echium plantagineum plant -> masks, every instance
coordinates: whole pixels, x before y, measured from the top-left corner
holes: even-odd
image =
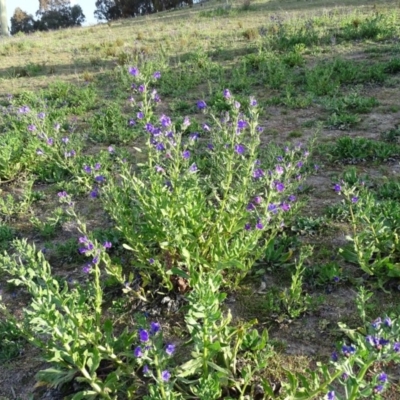
[[[390,386],[388,368],[400,362],[400,320],[390,318],[389,316],[381,317],[369,322],[365,321],[365,303],[370,298],[372,293],[366,292],[362,287],[357,298],[357,305],[362,320],[366,326],[356,329],[349,329],[344,323],[339,323],[339,327],[347,336],[348,340],[340,343],[332,353],[329,364],[317,363],[317,368],[313,371],[309,371],[309,376],[288,372],[289,381],[284,384],[285,400],[310,400],[314,399],[337,400],[357,400],[363,398],[381,398],[381,394]],[[272,390],[265,381],[263,385],[269,394]]]
[[[121,178],[108,182],[103,191],[103,202],[126,239],[126,247],[133,251],[143,272],[158,273],[166,285],[170,285],[170,275],[175,274],[190,278],[192,268],[206,271],[223,270],[227,280],[237,284],[261,255],[265,247],[283,226],[296,205],[296,192],[304,177],[304,167],[310,153],[300,145],[278,151],[273,145],[268,146],[270,155],[268,162],[264,162],[258,153],[262,129],[258,124],[258,107],[255,99],[250,99],[250,106],[245,111],[226,89],[223,96],[231,110],[219,117],[210,114],[212,122],[203,124],[201,132],[191,132],[189,118],[185,118],[178,131],[170,117],[162,114],[157,123],[145,122],[144,129],[147,139],[148,161],[136,171],[126,163],[121,164]],[[208,110],[206,102],[202,100],[197,103],[198,109],[205,114]],[[143,110],[147,110],[151,101],[149,96],[141,102]],[[150,86],[145,84],[143,91],[150,91]],[[138,71],[134,70],[134,76],[140,76]]]
[[[396,278],[400,277],[400,264],[397,262],[400,251],[400,243],[397,220],[397,214],[395,210],[397,204],[389,205],[385,205],[385,201],[379,201],[369,189],[365,188],[363,184],[355,186],[351,186],[343,182],[335,184],[334,190],[338,193],[343,195],[350,214],[350,220],[352,228],[352,233],[345,238],[352,244],[340,250],[340,252],[346,260],[354,263],[358,263],[360,267],[365,273],[378,279],[378,283],[381,285],[390,278]]]
[[[26,105],[18,106],[11,104],[8,108],[4,108],[1,119],[5,129],[2,139],[2,149],[0,153],[0,177],[6,177],[24,170],[35,173],[39,179],[50,179],[55,180],[63,178],[65,174],[74,175],[76,171],[76,157],[80,152],[82,145],[81,140],[71,132],[65,132],[61,127],[63,120],[54,121],[47,113],[44,104],[42,109],[38,111]]]
[[[103,283],[106,276],[119,282],[123,280],[121,268],[113,264],[107,252],[113,245],[109,242],[99,243],[90,237],[83,222],[75,212],[72,198],[65,192],[58,193],[61,203],[66,204],[66,212],[75,219],[81,234],[77,241],[77,250],[91,260],[82,267],[83,281],[70,288],[67,282],[61,283],[51,274],[51,268],[42,251],[38,251],[25,240],[13,242],[13,255],[0,255],[0,270],[8,273],[11,277],[10,282],[17,286],[23,286],[32,297],[31,302],[24,310],[22,320],[17,320],[0,300],[0,313],[4,314],[9,321],[29,342],[43,351],[42,355],[52,366],[37,373],[36,378],[52,387],[57,387],[74,380],[80,383],[80,390],[74,394],[73,400],[101,398],[105,399],[134,398],[139,387],[143,386],[150,395],[149,399],[171,400],[180,398],[173,390],[175,380],[171,366],[175,345],[164,341],[160,325],[156,322],[138,321],[135,327],[126,327],[117,334],[114,329],[114,321],[104,317],[103,291],[104,287]]]

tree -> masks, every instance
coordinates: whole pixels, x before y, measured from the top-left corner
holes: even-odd
[[[70,6],[70,0],[39,0],[39,11],[41,12],[50,10],[54,10],[60,7],[65,6]]]
[[[17,7],[14,12],[14,14],[12,18],[11,19],[11,27],[10,31],[11,35],[13,35],[19,32],[30,33],[28,32],[33,32],[35,29],[35,21],[32,15],[29,14],[22,10],[21,8]]]
[[[155,12],[174,8],[182,4],[187,4],[192,5],[194,0],[97,0],[95,4],[97,10],[93,13],[98,20],[113,20],[121,18],[128,18]]]
[[[39,18],[35,20],[32,15],[29,15],[24,11],[19,8],[15,9],[14,15],[11,19],[11,34],[13,35],[19,32],[23,32],[27,33],[39,30],[44,31],[55,29],[72,27],[73,26],[81,26],[85,19],[82,9],[78,4],[72,7],[69,5],[60,5],[55,8],[50,8],[47,10],[38,11],[35,15]]]
[[[118,6],[113,0],[97,0],[95,4],[96,8],[94,15],[97,19],[98,20],[105,20],[107,21],[114,20],[118,19],[122,17],[122,12],[120,8]]]
[[[81,26],[85,19],[82,9],[79,5],[74,5],[73,7],[65,5],[61,5],[56,8],[51,8],[46,11],[38,11],[36,15],[41,18],[35,23],[37,30],[48,30],[71,27],[74,26]]]

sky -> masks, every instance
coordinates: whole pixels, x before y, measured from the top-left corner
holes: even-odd
[[[39,8],[39,0],[6,0],[6,4],[9,24],[11,18],[14,13],[14,10],[18,7],[35,17],[36,12]],[[81,7],[86,18],[84,25],[89,25],[98,23],[93,14],[95,9],[95,4],[96,0],[71,0],[71,5],[79,4]]]

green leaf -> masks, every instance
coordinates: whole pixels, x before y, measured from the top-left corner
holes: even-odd
[[[35,377],[39,381],[43,381],[48,383],[52,387],[57,388],[64,384],[73,380],[76,375],[78,371],[74,369],[68,370],[63,370],[55,368],[47,368],[49,369],[42,370],[37,373]]]
[[[217,371],[221,372],[222,373],[226,376],[230,375],[229,374],[229,370],[225,369],[210,361],[208,361],[207,364],[212,368]]]
[[[193,359],[183,364],[180,368],[177,375],[176,376],[181,378],[193,375],[202,367],[202,360],[199,356],[199,358]]]

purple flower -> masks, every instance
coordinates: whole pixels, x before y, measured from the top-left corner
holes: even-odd
[[[105,181],[105,177],[103,175],[99,175],[95,177],[95,181],[98,182],[103,182]]]
[[[235,101],[234,103],[234,107],[237,109],[238,109],[242,106],[241,105],[239,102]]]
[[[160,79],[161,78],[161,74],[160,71],[157,71],[153,73],[153,77],[156,79]]]
[[[155,322],[151,322],[150,327],[151,334],[155,334],[161,330],[161,327],[159,323]]]
[[[290,204],[284,202],[284,204],[283,202],[280,206],[280,208],[285,212],[289,211],[291,207]]]
[[[171,356],[174,353],[175,349],[175,345],[173,344],[169,344],[167,345],[165,350],[167,355]]]
[[[165,147],[163,143],[162,142],[158,142],[160,143],[157,143],[156,148],[156,150],[160,151],[164,151],[165,149]]]
[[[379,381],[383,383],[387,382],[387,380],[388,378],[386,373],[382,372],[383,373],[379,374],[377,378],[378,380]]]
[[[151,258],[148,260],[149,264],[152,264],[150,265],[154,264],[155,260],[152,258]]]
[[[249,203],[246,208],[247,211],[251,211],[255,210],[255,207],[253,203]]]
[[[335,398],[335,392],[333,391],[331,391],[327,393],[327,400],[335,400],[336,396]]]
[[[303,162],[301,161],[300,161],[295,165],[299,168],[301,168],[303,166]]]
[[[281,165],[277,165],[275,168],[275,170],[278,175],[282,175],[284,172],[284,170],[282,166]]]
[[[381,325],[382,321],[380,317],[379,316],[376,320],[371,323],[372,327],[375,329],[379,329],[380,325]]]
[[[195,141],[200,137],[199,133],[195,132],[193,133],[189,136],[190,140]]]
[[[335,192],[340,193],[341,189],[341,186],[339,184],[335,184],[334,187]]]
[[[196,164],[194,163],[189,167],[189,171],[192,172],[196,172],[198,169]]]
[[[351,202],[353,203],[357,203],[359,199],[357,196],[353,196],[355,197],[352,197]]]
[[[260,221],[259,219],[255,226],[257,228],[255,229],[261,230],[265,227],[264,226]]]
[[[183,150],[182,157],[185,159],[189,159],[190,155],[190,151],[189,150],[185,150],[184,152]]]
[[[347,357],[354,354],[356,350],[356,349],[353,345],[347,346],[348,345],[343,345],[342,347],[342,351],[345,356]]]
[[[139,346],[135,348],[134,351],[134,356],[137,358],[139,358],[143,356],[143,354],[142,350],[140,346]]]
[[[129,74],[135,77],[137,77],[139,75],[139,71],[137,67],[130,67],[129,70]]]
[[[185,117],[182,124],[182,129],[186,129],[191,123],[189,117],[185,116]]]
[[[143,119],[144,117],[144,113],[142,112],[138,112],[137,115],[138,120],[139,119]]]
[[[86,173],[91,173],[92,171],[91,167],[87,165],[85,165],[84,164],[83,169]]]
[[[251,230],[251,224],[250,223],[246,223],[244,229],[247,231]]]
[[[99,255],[98,254],[92,259],[92,263],[94,264],[98,264],[99,262]]]
[[[280,182],[276,182],[275,185],[275,187],[278,192],[282,192],[285,188],[284,184]]]
[[[86,264],[82,269],[83,273],[87,274],[90,273],[92,267],[91,264]]]
[[[112,154],[115,152],[115,149],[111,146],[108,147],[108,151],[111,155]]]
[[[142,342],[147,342],[149,339],[149,334],[147,330],[141,329],[139,331],[139,340]]]
[[[150,369],[148,365],[144,365],[143,370],[143,374],[145,375],[150,373]]]
[[[145,126],[146,131],[150,133],[153,133],[154,127],[151,123],[146,123]]]
[[[45,117],[45,113],[43,112],[39,112],[37,115],[38,118],[40,119],[44,119]]]
[[[30,112],[30,108],[27,106],[22,106],[21,109],[20,107],[18,112],[21,114],[26,114]]]
[[[61,198],[66,198],[68,195],[66,191],[61,191],[63,192],[58,192],[58,196]]]
[[[163,372],[162,370],[161,377],[164,382],[168,382],[171,377],[171,375],[169,371],[168,370],[164,370]]]
[[[288,198],[289,201],[294,202],[296,201],[296,196],[294,195],[290,195]]]
[[[224,89],[223,92],[223,96],[225,99],[229,99],[231,98],[231,94],[229,90],[230,89]]]
[[[338,355],[336,351],[334,351],[331,355],[331,359],[333,362],[337,362],[338,360]]]
[[[262,197],[260,196],[255,196],[253,200],[254,203],[257,204],[261,204],[262,202]]]
[[[389,344],[389,340],[382,338],[380,338],[379,341],[379,347],[378,347],[379,349],[388,344]]]
[[[265,174],[263,170],[259,168],[258,168],[253,171],[253,178],[258,179],[263,178]]]
[[[129,119],[128,125],[131,126],[132,126],[136,125],[136,121],[133,119]]]
[[[382,392],[384,388],[383,385],[378,385],[374,387],[374,393],[376,394]]]
[[[275,204],[272,203],[268,205],[267,210],[273,213],[274,214],[276,214],[278,212],[277,207]]]
[[[161,125],[164,127],[168,127],[171,126],[172,123],[170,117],[166,116],[167,115],[162,115],[160,118]]]
[[[400,352],[400,344],[399,342],[395,342],[393,346],[393,347],[394,352],[398,352],[396,353]]]
[[[164,168],[160,167],[162,166],[157,165],[155,166],[156,172],[160,173],[161,171],[162,173],[165,172]]]
[[[212,131],[211,130],[210,128],[207,124],[203,124],[202,128],[204,128],[202,129],[208,132]]]
[[[366,341],[366,342],[370,344],[370,345],[374,347],[378,347],[379,345],[379,338],[374,336],[369,335],[365,337]]]
[[[33,132],[37,130],[35,129],[37,129],[35,125],[31,124],[29,124],[27,129],[29,130],[27,131]]]
[[[108,241],[106,241],[103,243],[103,247],[106,249],[110,249],[112,247],[112,243]]]
[[[67,144],[69,142],[69,138],[68,137],[64,137],[61,139],[62,143]]]
[[[236,144],[235,147],[235,152],[240,155],[243,155],[245,151],[245,146],[241,144]]]
[[[94,189],[90,192],[90,197],[93,198],[97,198],[99,195],[98,189],[96,188]]]
[[[206,101],[200,100],[197,103],[197,108],[200,110],[202,110],[206,108],[207,106],[208,105],[204,102]]]
[[[391,321],[390,317],[385,317],[384,321],[384,325],[388,327],[391,327],[392,325],[392,319]]]
[[[254,107],[258,105],[256,104],[258,104],[256,99],[254,97],[250,97],[250,106]]]
[[[341,379],[345,381],[346,380],[350,377],[349,376],[347,373],[344,373],[341,375]]]
[[[237,128],[240,130],[241,130],[246,128],[248,124],[247,123],[245,120],[240,119],[237,124]]]
[[[214,145],[212,143],[208,143],[207,146],[208,149],[212,151],[213,149],[214,151]]]
[[[95,169],[96,171],[100,169],[101,169],[101,164],[100,163],[96,163],[94,167],[94,171]]]

